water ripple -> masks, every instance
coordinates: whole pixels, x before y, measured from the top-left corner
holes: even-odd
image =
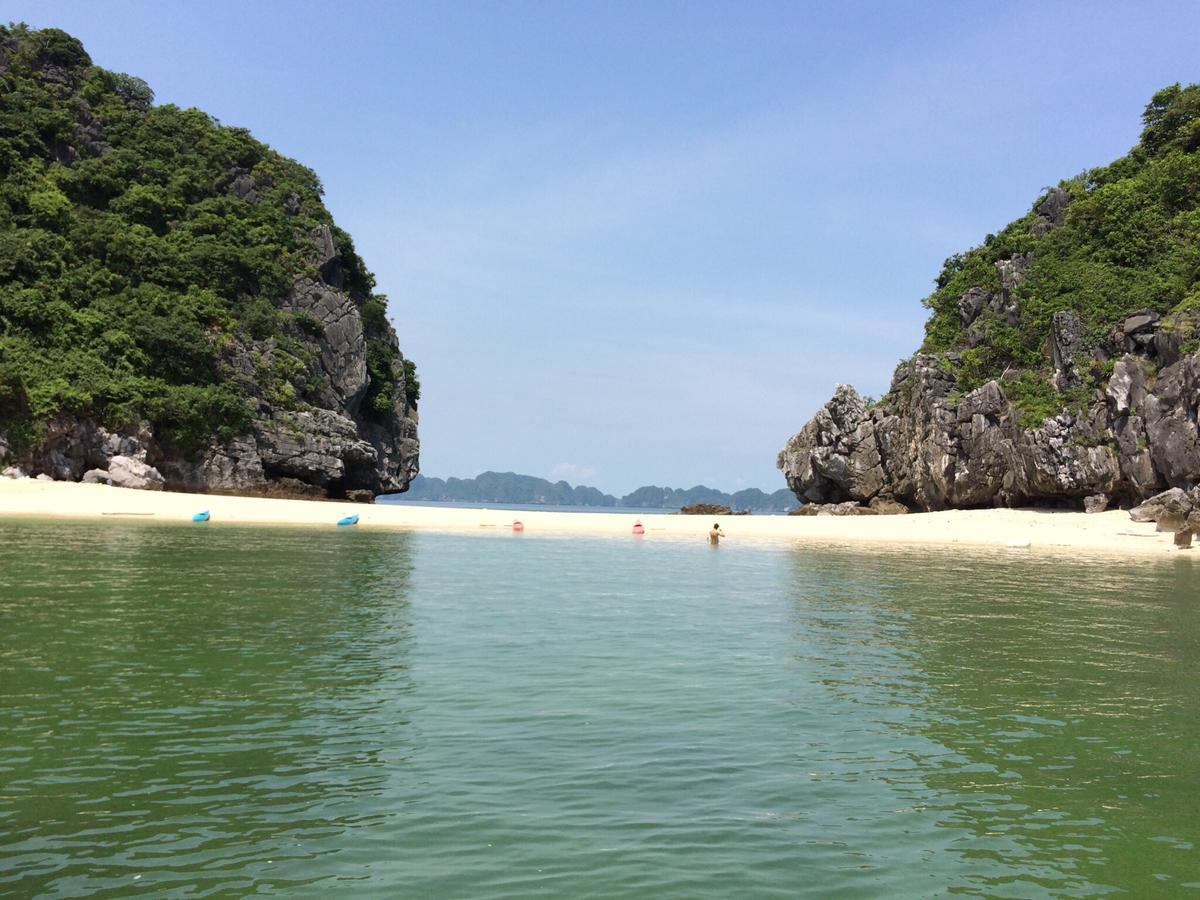
[[[861,553],[667,543],[159,526],[146,523],[0,523],[0,893],[74,895],[289,893],[397,896],[1072,896],[1169,894],[1199,882],[1200,714],[1193,699],[1200,663],[1200,621],[1192,566],[1098,564],[1017,554]]]

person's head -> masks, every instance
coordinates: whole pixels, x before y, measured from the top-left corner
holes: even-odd
[[[713,528],[715,530],[719,530],[720,526],[719,523],[714,523]]]

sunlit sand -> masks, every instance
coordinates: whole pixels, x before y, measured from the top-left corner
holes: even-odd
[[[514,521],[521,521],[523,536],[624,535],[634,539],[633,526],[639,521],[645,529],[639,540],[662,538],[705,542],[714,517],[651,514],[642,516],[587,512],[518,511],[501,509],[348,503],[130,490],[101,485],[0,479],[0,517],[26,516],[69,519],[131,520],[190,523],[193,514],[208,509],[212,522],[194,527],[219,527],[223,524],[266,524],[334,527],[340,517],[357,512],[359,529],[425,530],[467,532],[512,532]],[[727,537],[722,545],[735,546],[741,541],[780,541],[884,548],[909,544],[1042,550],[1054,549],[1135,557],[1180,554],[1200,558],[1200,550],[1176,550],[1170,534],[1156,533],[1153,523],[1133,523],[1125,511],[1116,510],[1098,514],[1018,509],[988,509],[887,516],[833,517],[717,516]]]

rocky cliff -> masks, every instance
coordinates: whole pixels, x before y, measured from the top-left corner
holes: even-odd
[[[1127,157],[1063,183],[1039,198],[1029,213],[978,247],[948,260],[926,305],[932,310],[921,351],[898,366],[886,396],[869,404],[852,387],[839,384],[832,399],[785,445],[776,461],[798,499],[813,504],[847,504],[887,511],[1047,504],[1101,510],[1111,503],[1128,506],[1170,487],[1190,488],[1200,482],[1200,340],[1200,87],[1170,87],[1156,94],[1145,112],[1142,140]]]
[[[406,360],[370,273],[322,204],[317,175],[258,142],[244,129],[225,127],[200,111],[154,104],[151,90],[141,79],[95,67],[78,41],[57,29],[0,28],[0,451],[0,469],[64,479],[207,491],[365,498],[406,489],[418,468],[417,409],[419,388],[412,363]]]

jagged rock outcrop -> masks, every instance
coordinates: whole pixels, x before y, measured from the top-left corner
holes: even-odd
[[[1172,488],[1152,497],[1130,510],[1130,518],[1136,522],[1155,522],[1157,531],[1174,533],[1176,546],[1183,549],[1191,548],[1193,536],[1200,531],[1200,488],[1193,488],[1188,491],[1178,488]]]
[[[726,516],[735,514],[729,506],[718,504],[698,503],[681,507],[679,513],[683,515]]]
[[[58,415],[47,424],[42,442],[32,450],[21,454],[8,453],[5,442],[0,441],[0,459],[9,458],[19,468],[31,475],[45,474],[56,480],[80,480],[87,471],[94,470],[107,471],[112,460],[117,457],[146,463],[147,448],[152,442],[152,435],[145,425],[131,426],[111,432],[90,418],[76,419]]]
[[[1128,505],[1168,487],[1190,488],[1200,480],[1200,431],[1196,428],[1200,401],[1200,354],[1194,354],[1158,372],[1152,389],[1147,389],[1144,362],[1131,354],[1117,361],[1103,395],[1083,413],[1061,412],[1033,428],[1023,428],[1001,381],[991,381],[964,396],[954,395],[954,379],[937,357],[920,355],[898,369],[890,392],[880,404],[869,409],[852,386],[839,385],[833,397],[779,454],[778,463],[792,489],[802,501],[819,504],[852,502],[867,504],[881,497],[924,510],[980,506],[1058,503],[1096,508],[1115,502]]]
[[[1061,392],[1079,386],[1080,378],[1076,368],[1076,357],[1081,353],[1083,342],[1082,324],[1079,315],[1071,310],[1061,310],[1053,314],[1051,344],[1052,356],[1055,372],[1053,382],[1056,389]]]
[[[954,395],[955,380],[936,356],[920,355],[899,367],[889,393],[880,404],[869,409],[853,387],[839,384],[833,397],[779,454],[778,463],[796,496],[809,503],[869,503],[880,497],[924,510],[1001,505],[1060,503],[1082,507],[1089,497],[1091,506],[1136,502],[1168,486],[1191,487],[1200,479],[1200,440],[1196,420],[1200,399],[1200,354],[1192,355],[1159,372],[1152,390],[1147,389],[1141,359],[1130,354],[1117,362],[1104,393],[1084,413],[1061,412],[1033,428],[1023,428],[1001,381],[991,381],[964,396]]]
[[[1036,235],[1043,235],[1064,223],[1067,208],[1072,200],[1070,192],[1060,187],[1050,189],[1047,195],[1036,207],[1037,217],[1031,226],[1031,231]]]
[[[1159,526],[1159,530],[1174,530],[1183,526],[1196,505],[1196,499],[1191,492],[1178,488],[1171,488],[1152,497],[1130,510],[1130,520],[1137,522],[1154,522]]]
[[[109,460],[107,469],[94,469],[85,473],[81,479],[83,483],[99,483],[113,486],[147,490],[162,490],[165,481],[158,470],[142,461],[124,456],[114,456]]]
[[[776,460],[791,490],[817,514],[862,510],[940,509],[1023,504],[1065,506],[1099,512],[1113,505],[1130,506],[1168,488],[1193,489],[1200,481],[1200,274],[1195,266],[1200,188],[1191,173],[1200,160],[1200,86],[1173,86],[1157,93],[1146,109],[1141,144],[1121,160],[1050,190],[1022,217],[971,250],[948,258],[925,305],[931,310],[922,351],[896,368],[890,390],[872,406],[845,384],[784,447]]]
[[[957,307],[961,323],[966,330],[966,343],[969,348],[985,343],[987,339],[981,315],[986,311],[992,313],[996,319],[1011,327],[1019,322],[1019,311],[1015,293],[1027,276],[1031,257],[1027,254],[1020,254],[994,263],[1000,290],[990,291],[980,287],[970,288],[958,298]]]

